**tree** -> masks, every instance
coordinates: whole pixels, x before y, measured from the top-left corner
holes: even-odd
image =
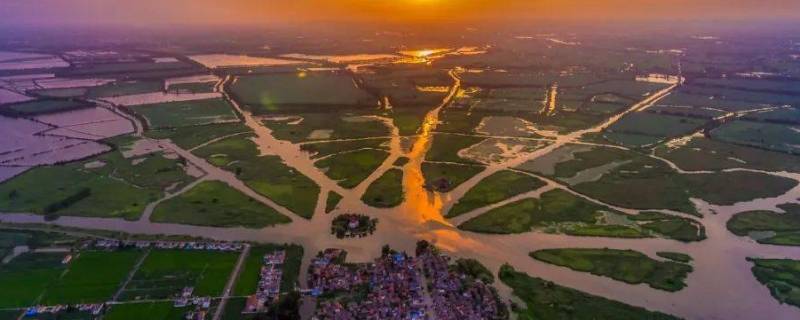
[[[293,291],[281,297],[277,303],[271,308],[269,310],[267,314],[267,319],[289,320],[298,319],[300,318],[299,312],[300,302],[301,297],[299,293],[295,291]]]

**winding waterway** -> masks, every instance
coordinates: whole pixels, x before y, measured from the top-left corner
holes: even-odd
[[[311,257],[319,250],[334,247],[348,250],[348,260],[366,262],[379,255],[384,244],[412,253],[417,240],[427,240],[456,256],[476,258],[496,272],[503,263],[509,263],[520,271],[593,294],[690,319],[800,319],[800,309],[780,303],[771,297],[769,291],[752,276],[746,257],[787,258],[800,259],[800,248],[760,245],[749,239],[735,236],[726,230],[725,223],[734,213],[756,209],[773,209],[779,204],[799,201],[800,186],[781,196],[721,207],[698,202],[709,239],[700,242],[686,243],[661,238],[641,239],[591,238],[533,232],[516,235],[487,235],[463,231],[453,227],[465,218],[447,220],[442,214],[482,179],[498,171],[514,167],[547,154],[567,144],[576,143],[585,134],[598,132],[613,124],[626,114],[646,108],[671,92],[674,85],[654,94],[622,113],[595,127],[556,137],[551,144],[522,156],[489,165],[487,169],[448,193],[429,192],[425,187],[421,167],[437,124],[440,111],[447,107],[460,89],[459,70],[453,70],[449,73],[453,80],[447,96],[439,106],[429,112],[410,150],[404,150],[398,131],[391,122],[379,119],[392,128],[390,155],[380,167],[353,190],[343,189],[312,164],[311,155],[301,150],[299,145],[276,139],[257,117],[232,102],[244,117],[245,123],[255,131],[255,141],[262,153],[279,156],[289,165],[318,183],[322,190],[314,217],[309,220],[300,218],[274,202],[254,192],[232,174],[216,167],[167,141],[157,141],[164,148],[173,150],[206,173],[201,179],[222,181],[291,217],[293,223],[262,229],[198,227],[185,225],[151,223],[147,213],[138,222],[99,218],[63,217],[53,222],[45,222],[41,216],[22,213],[9,213],[0,215],[3,221],[21,223],[52,223],[64,226],[110,230],[147,234],[189,235],[225,240],[296,243],[305,246],[305,255],[302,270],[306,270]],[[694,270],[687,279],[688,288],[674,293],[652,289],[646,285],[632,285],[543,263],[530,258],[527,253],[540,249],[569,247],[633,249],[654,257],[657,251],[672,251],[688,253],[694,258]],[[394,209],[377,209],[366,206],[360,199],[370,184],[392,167],[394,162],[403,155],[411,160],[403,167],[405,202]],[[337,239],[329,234],[331,219],[340,212],[356,212],[369,214],[380,219],[376,233],[371,237],[359,239]],[[334,191],[344,196],[334,214],[324,214],[327,191]],[[549,180],[547,187],[515,198],[533,197],[545,190],[565,187]],[[511,298],[510,290],[498,281],[497,285],[504,297]],[[225,89],[236,78],[228,77],[217,87]],[[770,173],[784,176],[800,181],[800,174]],[[473,216],[490,209],[484,208],[469,214]]]

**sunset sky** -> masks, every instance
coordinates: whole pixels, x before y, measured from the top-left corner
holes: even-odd
[[[800,1],[794,0],[549,0],[280,0],[101,0],[2,0],[0,4],[0,23],[10,24],[58,25],[67,24],[184,25],[209,24],[275,24],[334,21],[339,22],[387,22],[398,23],[424,21],[446,21],[463,22],[561,20],[656,20],[679,19],[703,20],[712,19],[748,20],[783,20],[800,18]]]

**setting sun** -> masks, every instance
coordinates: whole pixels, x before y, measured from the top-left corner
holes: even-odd
[[[400,51],[400,54],[417,58],[426,58],[436,54],[443,53],[451,50],[449,49],[422,49],[420,50],[414,50]]]

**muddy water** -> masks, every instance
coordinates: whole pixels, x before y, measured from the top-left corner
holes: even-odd
[[[518,235],[488,235],[465,232],[452,226],[458,221],[443,218],[442,213],[483,178],[499,170],[511,168],[546,155],[563,146],[576,142],[583,134],[601,131],[623,116],[616,116],[600,126],[555,138],[550,145],[521,156],[488,166],[486,171],[471,179],[452,192],[445,194],[427,192],[424,186],[421,164],[428,149],[438,120],[439,111],[448,105],[460,86],[457,72],[451,72],[454,83],[445,101],[427,115],[419,135],[407,151],[394,128],[391,143],[391,156],[362,184],[351,190],[343,189],[312,164],[311,154],[301,151],[298,145],[275,139],[269,129],[260,124],[260,120],[233,104],[243,112],[246,124],[255,130],[257,143],[262,153],[278,155],[288,164],[318,183],[322,190],[315,216],[310,220],[300,218],[248,188],[232,174],[215,167],[168,142],[157,142],[164,148],[171,149],[205,172],[202,179],[223,181],[252,197],[292,217],[294,223],[259,230],[239,228],[218,228],[152,223],[145,218],[139,221],[123,221],[115,219],[64,217],[54,223],[67,226],[116,230],[134,233],[191,235],[226,240],[277,242],[292,242],[305,246],[304,271],[313,255],[319,250],[330,247],[339,247],[349,251],[348,258],[353,261],[367,261],[378,255],[384,243],[412,253],[417,240],[428,240],[457,256],[476,258],[495,271],[506,262],[527,273],[593,294],[691,319],[742,319],[746,318],[787,319],[800,319],[800,309],[780,304],[771,297],[766,287],[760,285],[750,273],[750,264],[744,259],[751,256],[800,259],[800,248],[759,245],[747,238],[734,236],[725,229],[725,222],[733,213],[755,209],[774,209],[779,203],[796,202],[800,195],[800,186],[774,199],[761,199],[725,207],[697,203],[705,215],[702,221],[706,226],[709,240],[689,244],[663,239],[636,239],[584,238],[535,232]],[[643,285],[632,285],[539,262],[528,257],[528,252],[539,249],[564,247],[609,248],[638,250],[654,257],[657,251],[676,251],[693,255],[695,271],[689,275],[687,288],[675,294],[653,289]],[[403,182],[406,201],[395,209],[376,209],[367,207],[360,200],[367,186],[391,167],[393,162],[401,156],[409,157],[410,161],[405,165]],[[360,239],[337,239],[329,234],[330,222],[335,215],[343,212],[359,212],[381,218],[376,233],[371,237]],[[327,192],[333,190],[345,197],[332,215],[323,213]],[[44,223],[41,216],[25,214],[2,214],[3,221]],[[656,102],[675,87],[671,87],[631,107],[630,112],[642,109]],[[548,186],[526,195],[531,196],[558,186],[549,180]],[[505,297],[510,298],[509,289],[498,282],[499,289]],[[780,173],[785,176],[800,180],[800,175]]]

